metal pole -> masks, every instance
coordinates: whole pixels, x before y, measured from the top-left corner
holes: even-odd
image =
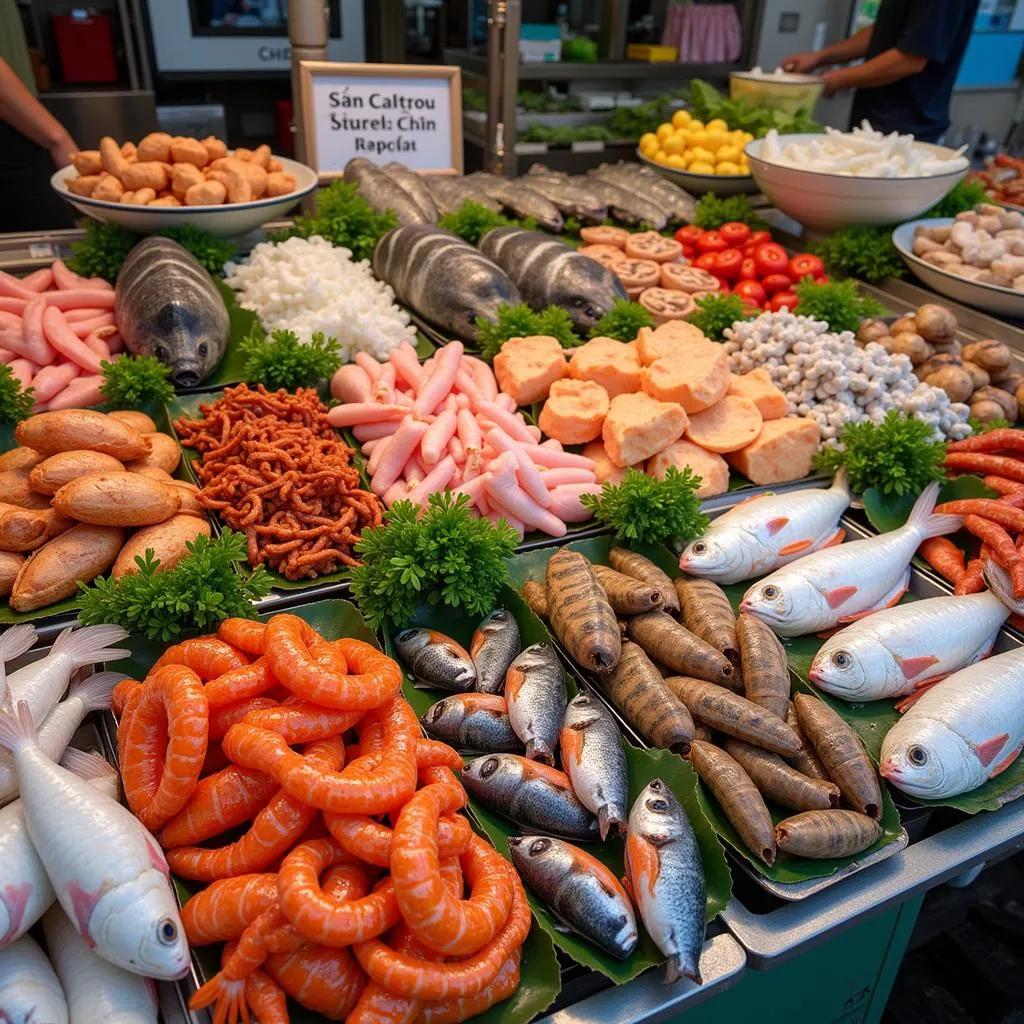
[[[504,39],[504,61],[501,67],[502,91],[502,114],[504,146],[506,158],[499,173],[512,178],[517,172],[517,161],[515,153],[516,139],[516,114],[518,90],[518,68],[519,64],[518,47],[521,28],[522,12],[521,0],[507,0]]]
[[[506,0],[489,0],[487,55],[487,122],[484,153],[484,169],[501,175],[504,162],[505,149],[504,142],[504,126],[502,118],[502,39],[506,18]]]
[[[288,6],[288,28],[291,47],[291,82],[293,105],[293,128],[295,135],[295,149],[297,160],[305,161],[303,129],[303,116],[299,72],[299,63],[304,60],[323,61],[327,59],[328,25],[329,10],[322,0],[291,0]]]

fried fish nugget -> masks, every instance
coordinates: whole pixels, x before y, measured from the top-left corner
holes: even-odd
[[[155,161],[140,161],[133,164],[126,165],[121,178],[126,189],[135,190],[142,188],[152,188],[155,192],[159,192],[168,186],[168,176],[162,164]]]
[[[272,172],[267,175],[266,197],[275,197],[285,195],[295,191],[296,187],[296,180],[293,175],[283,172]]]
[[[139,161],[147,162],[151,161],[166,162],[170,160],[170,152],[171,136],[165,132],[154,132],[145,136],[138,145],[138,157]]]
[[[101,174],[90,174],[68,179],[66,184],[69,192],[75,195],[83,196],[87,197],[92,196],[103,175]]]
[[[80,175],[84,176],[89,175],[99,175],[103,170],[103,165],[99,150],[89,150],[75,153],[71,155],[71,160],[73,165]]]
[[[259,166],[269,172],[269,165],[271,158],[271,151],[269,145],[263,144],[255,149],[251,158],[251,162]]]
[[[220,182],[211,180],[198,183],[190,187],[184,194],[184,205],[191,206],[220,205],[224,203],[227,195],[226,186]]]
[[[208,163],[210,158],[205,146],[197,139],[185,137],[176,137],[171,140],[170,148],[171,160],[175,163],[190,163],[202,169]]]
[[[227,156],[227,146],[223,141],[211,135],[202,140],[201,143],[207,152],[208,158],[211,163],[216,160]]]
[[[113,174],[103,173],[92,193],[92,198],[110,202],[119,202],[126,189],[121,180]]]
[[[205,182],[205,177],[203,173],[194,163],[186,162],[175,163],[171,181],[171,187],[174,194],[180,198],[184,197],[191,187]]]

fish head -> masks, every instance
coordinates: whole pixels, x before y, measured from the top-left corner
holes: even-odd
[[[946,724],[935,719],[916,718],[912,720],[905,718],[886,736],[881,752],[880,775],[909,796],[921,798],[939,798],[960,793],[980,785],[988,776],[973,747]]]
[[[553,892],[558,880],[572,869],[572,858],[568,855],[567,846],[563,841],[548,836],[527,835],[509,838],[509,851],[516,869],[532,887],[544,892]]]
[[[428,732],[432,732],[449,734],[452,730],[456,730],[465,716],[466,707],[456,698],[444,698],[431,706],[421,720],[424,727]]]
[[[637,835],[656,847],[678,836],[681,831],[681,818],[685,819],[685,814],[668,785],[662,779],[654,779],[644,789],[633,803],[629,816],[629,833]]]
[[[603,708],[597,698],[588,692],[580,692],[567,703],[564,721],[565,728],[577,730],[585,730],[591,725],[602,718]]]
[[[393,635],[392,640],[399,656],[405,660],[410,660],[425,646],[430,642],[430,631],[420,628],[408,628]]]
[[[149,326],[151,333],[148,346],[157,359],[171,368],[171,378],[176,388],[195,387],[210,375],[219,363],[225,347],[225,340],[216,338],[195,309],[176,302],[169,302],[159,309]]]
[[[679,561],[680,569],[691,575],[724,583],[732,583],[747,579],[753,574],[753,553],[751,549],[754,540],[747,532],[730,528],[722,531],[716,536],[706,536],[692,541],[684,550]]]
[[[90,936],[105,959],[133,973],[161,980],[179,980],[188,974],[190,962],[188,942],[172,891],[163,875],[149,870],[132,887],[133,895],[111,901],[107,913],[102,913],[103,900],[98,904],[89,921]]]
[[[465,787],[471,794],[479,796],[487,802],[510,800],[514,791],[524,782],[522,768],[519,762],[525,762],[525,759],[503,754],[491,754],[474,759],[462,770],[461,779]]]
[[[809,679],[828,693],[850,700],[871,699],[884,687],[886,693],[892,692],[892,686],[905,682],[895,659],[889,650],[872,635],[846,636],[840,633],[821,648],[815,657],[808,673]]]
[[[746,592],[739,607],[739,611],[753,615],[782,635],[799,635],[810,630],[803,625],[814,622],[819,616],[828,614],[827,601],[806,578],[796,573],[776,572],[750,587]]]

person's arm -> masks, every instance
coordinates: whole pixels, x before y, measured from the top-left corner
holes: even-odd
[[[841,90],[884,86],[918,73],[923,70],[927,63],[927,58],[912,53],[908,53],[896,48],[891,48],[868,61],[855,66],[828,71],[822,77],[825,82],[824,96],[830,96]]]
[[[0,57],[0,119],[15,128],[18,132],[49,152],[56,166],[63,167],[71,162],[71,154],[77,151],[77,146],[63,127],[28,90],[6,62]]]
[[[787,71],[799,73],[809,73],[821,66],[844,63],[864,57],[869,47],[873,26],[867,26],[848,38],[817,51],[795,54],[784,59],[780,66]]]

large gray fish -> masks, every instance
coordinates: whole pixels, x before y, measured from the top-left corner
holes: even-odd
[[[685,191],[646,167],[633,162],[619,162],[614,164],[603,164],[588,171],[588,175],[609,181],[654,203],[666,211],[672,221],[692,221],[697,202]]]
[[[424,215],[427,222],[436,224],[438,217],[437,208],[426,185],[424,178],[401,163],[393,162],[385,165],[381,170],[411,196]]]
[[[122,264],[115,287],[115,317],[126,348],[134,355],[152,355],[171,367],[173,384],[179,388],[194,387],[208,377],[220,363],[226,349],[230,327],[229,316],[223,300],[211,277],[193,256],[173,240],[151,236],[135,246]]]
[[[577,798],[566,775],[542,763],[509,753],[482,756],[469,763],[462,772],[461,780],[468,791],[494,810],[523,826],[571,839],[595,842],[599,837],[597,820]]]
[[[628,887],[645,927],[658,948],[668,959],[666,981],[670,984],[685,976],[701,984],[699,961],[704,940],[706,901],[705,879],[698,846],[686,813],[665,782],[656,778],[645,787],[631,807],[625,853],[625,870]]]
[[[557,838],[537,836],[522,836],[509,838],[509,849],[514,865],[521,876],[568,928],[577,932],[617,959],[624,960],[634,951],[638,940],[636,921],[631,902],[620,882],[606,866],[583,850]]]
[[[473,185],[468,179],[461,177],[431,176],[426,179],[427,187],[438,211],[441,216],[456,212],[467,199],[483,206],[492,212],[499,213],[502,205],[492,199],[481,189]]]
[[[555,649],[549,643],[537,643],[526,649],[511,664],[506,675],[505,696],[512,727],[525,745],[527,757],[553,766],[555,749],[558,744],[565,713],[567,698],[564,672]]]
[[[556,205],[565,216],[572,216],[586,223],[599,224],[606,219],[608,212],[607,204],[602,202],[588,189],[567,176],[552,176],[532,172],[522,179],[531,189],[539,193]]]
[[[612,307],[616,301],[628,299],[627,293],[618,278],[598,262],[580,254],[570,247],[541,233],[513,228],[496,228],[484,235],[480,242],[480,251],[508,273],[528,304],[537,311],[551,305],[561,306],[567,311],[579,332],[585,336]]]
[[[421,628],[412,628],[398,632],[393,638],[394,646],[402,661],[418,682],[443,689],[459,692],[465,692],[473,689],[476,682],[476,671],[468,652],[451,638],[437,631]]]
[[[507,670],[522,649],[519,627],[512,613],[502,608],[491,613],[474,632],[470,645],[470,653],[477,668],[477,690],[482,693],[499,694],[503,692]]]
[[[462,693],[445,698],[431,706],[420,722],[428,734],[461,750],[483,753],[521,752],[523,747],[511,724],[505,699],[501,695],[482,693]]]
[[[500,204],[517,218],[533,218],[539,226],[550,232],[560,232],[564,226],[564,220],[557,206],[538,192],[529,187],[523,180],[512,180],[484,172],[475,172],[466,179]]]
[[[344,171],[344,181],[356,184],[360,193],[373,209],[380,214],[390,210],[395,214],[399,225],[418,224],[427,223],[429,218],[420,207],[412,195],[381,169],[367,159],[358,157],[350,160],[346,165]]]
[[[496,319],[498,307],[504,303],[515,305],[521,301],[519,291],[504,271],[476,249],[453,234],[430,225],[415,224],[397,228],[383,236],[375,249],[372,263],[374,274],[392,287],[398,301],[453,336],[468,340],[477,339],[477,318]]]
[[[599,699],[587,692],[581,692],[570,701],[566,709],[560,740],[561,762],[580,801],[597,815],[601,838],[606,840],[613,825],[621,835],[627,831],[628,770],[619,727],[611,713]]]
[[[628,190],[613,182],[596,176],[579,176],[601,202],[606,204],[613,219],[623,224],[633,226],[646,226],[653,230],[663,230],[669,222],[669,215],[661,205],[632,191]]]

